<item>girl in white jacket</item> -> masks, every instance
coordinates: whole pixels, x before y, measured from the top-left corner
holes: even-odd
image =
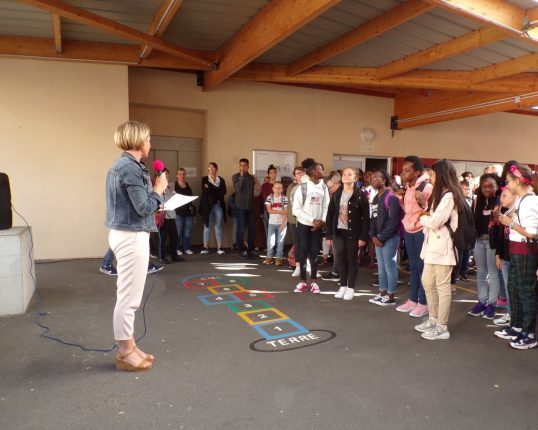
[[[431,181],[434,185],[431,197],[429,210],[420,217],[420,222],[424,229],[425,237],[420,257],[425,261],[422,279],[427,299],[429,316],[422,324],[415,326],[416,330],[422,333],[421,337],[428,340],[449,339],[450,337],[447,327],[451,303],[451,274],[457,260],[452,238],[447,225],[455,232],[458,225],[458,210],[462,210],[466,203],[453,164],[448,160],[444,159],[436,162],[433,166],[434,174]]]

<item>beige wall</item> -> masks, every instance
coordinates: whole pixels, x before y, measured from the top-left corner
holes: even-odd
[[[217,161],[221,168],[220,173],[228,182],[237,167],[237,160],[244,156],[251,158],[253,149],[296,150],[299,160],[311,155],[331,167],[332,154],[359,154],[360,132],[365,126],[375,129],[374,153],[365,155],[398,156],[414,153],[427,157],[447,157],[457,159],[500,160],[515,158],[538,164],[538,155],[534,141],[536,118],[509,114],[497,114],[437,124],[397,132],[393,139],[388,126],[393,106],[392,100],[372,97],[259,83],[228,82],[207,93],[196,87],[195,75],[145,69],[131,69],[128,74],[125,66],[67,63],[48,61],[0,58],[0,151],[0,170],[9,174],[12,185],[13,203],[35,229],[35,258],[61,258],[101,256],[106,248],[106,230],[104,226],[104,181],[109,164],[120,154],[112,142],[112,135],[118,124],[128,119],[130,102],[132,117],[146,119],[153,127],[154,134],[205,139],[201,162]],[[15,216],[15,225],[23,225],[22,221]],[[515,152],[515,145],[522,142]]]
[[[111,163],[119,154],[113,143],[112,136],[118,124],[128,119],[128,89],[127,66],[98,65],[34,60],[0,58],[0,128],[3,136],[0,140],[0,171],[6,172],[10,177],[14,206],[27,220],[33,228],[35,249],[34,254],[37,259],[47,259],[102,256],[107,247],[107,234],[104,226],[105,204],[104,192],[106,173]],[[15,214],[14,225],[25,225]]]
[[[221,166],[221,173],[229,178],[236,168],[237,161],[241,156],[251,157],[252,149],[269,149],[294,150],[298,152],[298,160],[311,156],[330,166],[333,154],[361,154],[361,146],[373,146],[373,153],[363,152],[368,156],[403,156],[414,153],[427,158],[445,157],[455,159],[485,161],[501,161],[514,157],[528,163],[538,163],[538,152],[533,144],[538,124],[538,117],[502,113],[480,116],[398,131],[393,138],[389,126],[394,101],[388,99],[309,89],[250,82],[228,82],[209,92],[203,92],[196,84],[195,75],[143,69],[129,69],[130,102],[180,109],[191,109],[207,112],[203,161],[216,160]],[[367,145],[360,140],[360,132],[365,127],[373,128],[376,133],[375,140]],[[515,142],[522,142],[515,155],[513,150]]]

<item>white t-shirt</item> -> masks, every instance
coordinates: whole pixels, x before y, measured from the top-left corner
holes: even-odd
[[[513,219],[514,223],[521,225],[529,234],[537,234],[538,230],[538,197],[533,193],[526,196],[518,197],[515,204],[515,209]],[[513,229],[510,230],[509,240],[519,242],[528,240]]]
[[[284,215],[287,208],[288,202],[287,197],[284,195],[277,197],[272,193],[267,198],[265,203],[266,207],[271,208],[272,210],[281,211]],[[282,224],[284,218],[283,215],[270,213],[269,216],[269,221],[268,219],[269,224]]]

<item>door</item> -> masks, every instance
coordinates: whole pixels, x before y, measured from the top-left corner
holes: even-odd
[[[206,174],[201,168],[201,154],[202,140],[161,136],[151,136],[151,150],[146,164],[152,175],[153,173],[153,160],[159,160],[163,161],[164,165],[170,172],[169,183],[173,185],[175,181],[175,175],[178,168],[183,167],[186,171],[187,175],[186,179],[190,186],[194,195],[200,196],[201,192],[201,177]],[[203,224],[198,216],[196,215],[191,237],[191,243],[194,245],[202,245],[202,230]],[[194,201],[194,205],[198,208],[199,204],[199,199]]]

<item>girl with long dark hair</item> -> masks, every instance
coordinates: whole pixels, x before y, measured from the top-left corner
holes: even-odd
[[[466,204],[454,166],[449,160],[444,159],[436,162],[433,166],[434,174],[431,179],[433,186],[429,209],[420,218],[420,222],[424,229],[425,238],[420,257],[424,260],[424,267],[422,277],[422,281],[427,298],[429,317],[414,328],[421,333],[422,338],[429,340],[445,340],[451,338],[447,327],[451,303],[451,276],[453,268],[456,264],[457,256],[449,228],[455,232],[458,225],[458,212],[463,212]]]
[[[490,243],[490,223],[492,222],[494,209],[499,205],[499,199],[500,179],[496,174],[490,173],[486,173],[481,176],[476,200],[474,206],[473,215],[476,234],[476,240],[474,250],[474,255],[477,271],[477,285],[478,301],[475,305],[468,313],[471,316],[482,316],[487,319],[493,320],[495,316],[496,304],[500,289],[500,282],[499,271],[496,264],[495,250]]]

